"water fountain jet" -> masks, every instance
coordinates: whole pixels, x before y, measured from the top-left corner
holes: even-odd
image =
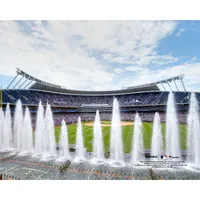
[[[110,152],[110,165],[112,165],[114,167],[121,167],[125,165],[123,155],[123,148],[122,137],[121,122],[120,115],[119,104],[116,98],[114,98],[113,105],[112,117],[111,128],[111,135]]]
[[[178,160],[180,160],[181,153],[180,152],[180,145],[179,134],[177,117],[176,112],[174,96],[172,92],[170,92],[168,98],[167,106],[166,123],[166,156],[179,157],[175,159]]]
[[[151,156],[157,156],[157,159],[160,159],[160,157],[163,153],[162,154],[163,150],[163,144],[162,133],[161,128],[160,117],[158,112],[155,113],[155,114],[153,126],[152,142],[151,147]],[[153,159],[154,161],[154,158]]]
[[[62,120],[61,130],[60,135],[59,145],[60,149],[59,152],[59,156],[58,161],[62,161],[71,160],[71,157],[69,152],[68,141],[68,133],[66,124],[64,120]]]
[[[37,114],[36,121],[35,136],[34,149],[34,153],[33,157],[37,157],[41,156],[41,155],[44,150],[44,141],[45,143],[44,136],[44,131],[45,131],[44,127],[45,123],[44,114],[44,110],[41,100],[39,103]]]
[[[6,152],[8,152],[14,150],[13,146],[13,142],[12,125],[11,116],[10,107],[9,103],[7,103],[5,115],[3,123],[2,140],[2,142],[1,151]]]
[[[21,100],[18,100],[16,104],[15,112],[14,117],[14,126],[13,130],[14,140],[14,148],[16,148],[16,150],[18,153],[21,149],[21,143],[23,139],[22,137],[23,121],[23,112]]]
[[[76,155],[73,161],[74,162],[81,163],[85,161],[86,160],[85,156],[85,152],[83,138],[83,133],[82,128],[81,119],[79,116],[78,118],[77,130],[76,137]]]
[[[133,165],[138,165],[142,158],[143,144],[142,127],[142,122],[140,117],[138,113],[137,112],[135,116],[134,127],[133,140],[132,147],[132,151],[131,164]]]
[[[51,106],[47,103],[46,107],[45,118],[45,122],[43,136],[42,141],[43,139],[43,145],[42,160],[46,161],[54,159],[57,156],[56,149],[55,135],[54,124],[53,115],[51,110]]]
[[[0,107],[0,150],[1,152],[2,141],[3,133],[3,129],[4,117],[4,113],[2,109],[2,107]]]
[[[23,123],[23,126],[21,138],[21,146],[20,153],[17,155],[21,156],[25,156],[29,155],[33,153],[33,137],[32,126],[30,113],[28,107],[26,107]]]
[[[100,119],[99,110],[97,110],[96,113],[94,125],[94,129],[93,146],[93,157],[91,161],[92,164],[103,164],[105,162],[104,151],[103,142],[103,138],[101,124]]]
[[[198,102],[194,93],[191,94],[190,104],[187,122],[187,149],[188,153],[187,162],[193,164],[197,167],[199,167],[200,165],[200,124],[199,109]]]

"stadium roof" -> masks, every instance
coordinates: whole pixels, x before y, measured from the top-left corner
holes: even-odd
[[[43,81],[30,75],[23,71],[18,68],[16,68],[17,75],[14,78],[8,86],[7,89],[30,89],[46,91],[51,91],[60,93],[75,94],[91,94],[95,95],[104,94],[112,94],[131,93],[135,92],[152,91],[160,91],[158,84],[161,84],[166,91],[166,89],[163,84],[168,84],[171,90],[171,88],[169,83],[173,81],[178,91],[180,91],[179,90],[175,81],[176,80],[181,80],[184,89],[185,91],[185,87],[182,81],[182,80],[184,76],[182,75],[163,80],[152,83],[137,86],[129,87],[120,90],[104,91],[89,91],[77,90],[73,90],[57,85]],[[22,77],[12,86],[18,76]]]

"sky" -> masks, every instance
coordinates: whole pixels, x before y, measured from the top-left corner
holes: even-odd
[[[200,21],[0,21],[0,84],[5,88],[16,74],[16,67],[44,81],[64,86],[69,89],[88,90],[114,90],[153,82],[179,75],[184,74],[184,82],[187,90],[192,91],[200,91]],[[177,80],[177,84],[182,91],[181,84]],[[175,89],[174,84],[171,89]]]

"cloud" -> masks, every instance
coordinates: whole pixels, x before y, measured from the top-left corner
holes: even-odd
[[[99,41],[102,45],[104,42],[105,44],[101,50],[104,51],[103,59],[111,63],[133,64],[143,57],[147,57],[155,54],[155,49],[161,40],[165,37],[171,34],[175,29],[177,24],[173,21],[130,21],[128,22],[116,22],[109,25],[112,28],[113,32],[110,32],[104,35],[103,39]],[[156,59],[162,59],[162,56],[157,55]],[[97,48],[101,45],[92,46],[91,48]],[[168,57],[164,58],[168,60]]]
[[[144,70],[144,67],[136,66],[129,66],[125,68],[126,71],[139,72],[140,70]]]
[[[119,74],[123,72],[124,70],[119,68],[115,68],[114,71],[115,73]]]
[[[127,86],[131,86],[149,83],[153,83],[153,82],[169,78],[183,74],[184,76],[185,74],[184,81],[188,87],[187,89],[193,90],[200,91],[199,85],[200,81],[200,62],[195,62],[197,63],[186,63],[182,65],[172,66],[174,67],[168,67],[164,69],[155,70],[146,68],[135,68],[139,71],[138,72],[134,77],[134,78],[130,76],[125,78],[123,82],[122,80],[122,85],[123,87]],[[131,71],[134,71],[134,67],[130,68],[127,68]],[[172,82],[172,89],[177,89],[175,87]],[[181,84],[179,82],[179,87],[182,88]]]
[[[176,34],[176,36],[180,36],[184,31],[184,29],[182,27]]]
[[[19,30],[19,25],[12,21],[2,21],[0,24],[0,75],[15,75],[15,68],[18,67],[27,72],[43,80],[57,84],[64,85],[69,88],[84,89],[95,89],[108,88],[112,87],[112,74],[106,70],[106,66],[99,63],[99,61],[89,56],[87,52],[84,52],[77,48],[74,51],[66,41],[67,37],[62,36],[62,30],[61,33],[52,32],[53,27],[51,26],[47,29],[42,26],[41,23],[35,22],[27,22],[31,32],[28,34]]]
[[[157,70],[151,70],[149,65],[160,66],[167,64],[173,65],[178,59],[171,54],[161,55],[156,50],[162,40],[173,33],[177,27],[177,21],[0,21],[0,75],[11,76],[15,76],[15,68],[18,67],[27,72],[43,80],[75,89],[98,90],[115,89],[129,85],[158,80],[173,75],[172,68],[167,68],[166,70],[162,70],[158,67]],[[129,75],[125,77],[124,73],[127,73],[133,71],[134,76]],[[184,67],[186,74],[190,74],[185,65]],[[177,65],[175,69],[180,70]],[[118,80],[116,85],[114,80]],[[195,59],[193,62],[188,64],[194,64]],[[195,74],[191,75],[196,77]]]

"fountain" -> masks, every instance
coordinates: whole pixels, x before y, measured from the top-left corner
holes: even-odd
[[[26,107],[23,123],[23,126],[21,138],[21,147],[20,151],[19,156],[23,156],[33,153],[33,136],[32,129],[31,118],[30,113],[28,107]]]
[[[43,141],[44,131],[44,109],[40,100],[37,113],[36,123],[35,136],[34,154],[34,157],[36,157],[42,154],[43,150],[44,150],[43,146],[44,140]]]
[[[166,123],[166,155],[169,156],[176,157],[176,160],[180,159],[181,154],[180,153],[180,145],[179,134],[177,118],[176,113],[175,105],[174,96],[172,92],[170,92],[168,98],[167,106]]]
[[[3,127],[4,117],[4,113],[1,107],[0,108],[0,151],[1,149],[2,141]]]
[[[67,128],[66,124],[64,120],[62,120],[61,130],[59,144],[60,149],[59,152],[59,157],[58,161],[63,161],[71,159],[70,152],[69,154],[68,139],[68,135]]]
[[[96,113],[94,125],[94,129],[93,146],[93,157],[91,161],[94,164],[103,164],[105,161],[104,152],[103,139],[101,125],[99,113],[99,110],[97,110]]]
[[[45,115],[45,122],[43,135],[42,140],[43,146],[44,148],[42,154],[42,160],[46,161],[51,160],[57,155],[56,152],[55,134],[54,129],[54,124],[53,117],[50,105],[47,103]]]
[[[83,135],[82,128],[81,119],[82,118],[78,117],[77,131],[76,138],[76,155],[74,160],[73,161],[73,162],[77,162],[80,163],[85,161],[86,160],[85,156],[85,152],[83,140]]]
[[[14,126],[13,130],[14,140],[14,149],[15,147],[17,152],[18,150],[18,153],[21,149],[21,140],[23,139],[22,136],[23,120],[23,113],[22,104],[20,100],[18,100],[16,104],[15,112],[14,117]]]
[[[118,102],[116,98],[114,98],[113,107],[112,117],[111,130],[111,135],[110,152],[110,164],[115,167],[122,166],[124,166],[123,151],[122,134],[121,126],[120,113],[119,106]]]
[[[47,178],[74,179],[78,178],[82,179],[86,178],[91,179],[102,179],[106,176],[111,178],[120,179],[141,179],[139,177],[148,178],[150,174],[152,179],[156,179],[162,175],[165,180],[168,174],[174,179],[177,177],[181,178],[185,176],[185,168],[181,167],[169,170],[168,166],[172,164],[163,165],[165,169],[155,169],[150,172],[144,164],[140,169],[134,166],[139,166],[144,157],[142,122],[138,112],[135,116],[132,144],[132,151],[131,156],[124,157],[123,152],[123,145],[119,103],[115,97],[113,104],[111,129],[110,150],[110,158],[107,165],[106,160],[104,156],[104,150],[103,137],[99,111],[97,109],[94,123],[93,154],[90,161],[95,165],[90,165],[86,162],[87,158],[84,146],[84,142],[82,126],[80,117],[78,118],[76,138],[76,152],[73,164],[67,169],[70,163],[71,157],[69,150],[68,137],[68,131],[65,120],[62,121],[59,143],[60,150],[58,156],[56,150],[56,146],[53,117],[50,105],[47,102],[45,115],[41,100],[39,104],[37,114],[35,134],[34,136],[35,142],[33,142],[33,137],[30,110],[26,107],[24,116],[21,102],[17,100],[14,117],[12,122],[11,113],[9,104],[7,104],[5,114],[0,107],[0,149],[3,153],[0,154],[0,160],[3,160],[3,165],[1,162],[1,171],[10,172],[13,170],[20,174],[29,174],[25,177],[30,178],[30,174],[24,172],[25,165],[37,170],[37,174],[42,173],[37,177]],[[188,156],[186,161],[197,169],[191,168],[190,170],[196,172],[186,174],[189,179],[196,179],[199,171],[200,163],[200,120],[198,103],[194,92],[191,95],[187,126],[187,140]],[[166,116],[166,155],[180,158],[181,154],[179,137],[178,124],[176,113],[174,97],[172,92],[170,92],[168,98]],[[151,155],[160,157],[163,153],[163,141],[161,125],[159,113],[156,112],[154,118],[151,146]],[[13,148],[19,152],[18,156],[26,156],[24,157],[17,157],[9,153]],[[130,163],[129,167],[121,168],[111,168],[114,167],[124,167],[126,158]],[[63,171],[67,170],[67,173],[52,173],[54,169]],[[29,157],[33,152],[35,157],[40,157],[43,161],[35,159]],[[44,170],[49,169],[44,177]],[[173,158],[163,162],[169,162]],[[56,157],[58,159],[52,160]],[[106,165],[100,165],[105,163]]]
[[[200,125],[199,108],[198,103],[194,92],[191,95],[189,112],[188,116],[187,125],[187,144],[188,156],[187,160],[189,164],[190,163],[195,164],[196,167],[200,166]]]
[[[2,142],[1,151],[5,152],[10,151],[14,150],[13,149],[13,143],[12,126],[11,115],[10,111],[10,107],[9,102],[6,107],[6,109],[3,125],[2,138]]]
[[[157,156],[159,159],[162,154],[163,150],[163,143],[161,127],[160,121],[160,117],[158,112],[155,113],[155,114],[153,126],[152,145],[151,143],[151,156]]]
[[[143,144],[142,128],[142,124],[141,119],[138,113],[136,113],[135,117],[134,128],[133,139],[132,152],[131,163],[132,165],[136,165],[140,162],[142,158]]]

